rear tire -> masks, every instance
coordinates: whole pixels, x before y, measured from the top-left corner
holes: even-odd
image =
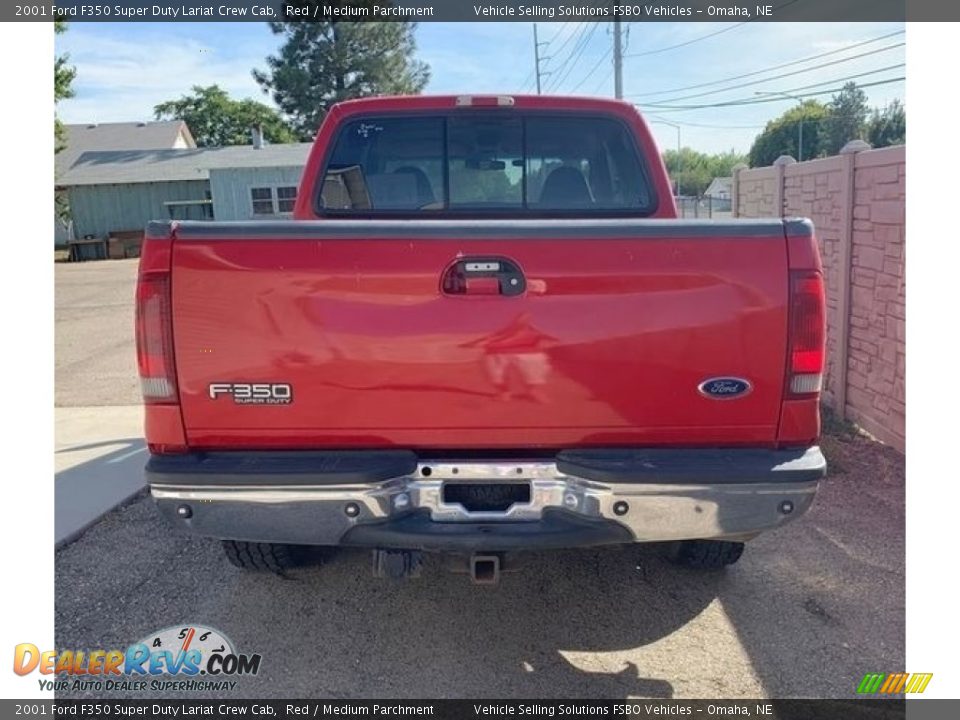
[[[735,563],[739,560],[744,550],[744,543],[727,541],[711,540],[689,540],[676,543],[669,553],[670,560],[679,565],[693,569],[702,570],[718,570]]]
[[[266,571],[281,574],[294,567],[312,563],[319,564],[332,555],[333,548],[285,544],[261,543],[243,541],[225,540],[222,543],[227,558],[231,564],[243,570]]]

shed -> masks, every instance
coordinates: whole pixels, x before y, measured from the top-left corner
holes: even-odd
[[[290,213],[301,173],[311,146],[307,143],[274,145],[152,150],[96,151],[83,153],[57,181],[68,192],[76,237],[105,236],[111,233],[142,229],[152,219],[194,219],[241,220],[281,216]]]
[[[62,177],[85,152],[95,151],[190,148],[197,147],[186,123],[181,120],[168,121],[71,124],[64,125],[63,149],[55,155],[55,194],[58,206],[67,193],[61,182]],[[55,211],[55,245],[63,245],[74,236],[70,223],[65,224]]]
[[[715,177],[711,182],[702,195],[713,197],[711,198],[722,200],[727,200],[731,199],[732,177]]]

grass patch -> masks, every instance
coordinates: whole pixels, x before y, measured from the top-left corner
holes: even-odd
[[[841,419],[833,409],[821,404],[821,440],[820,445],[829,466],[831,474],[843,474],[849,471],[847,460],[852,446],[862,435],[858,427],[848,420]]]
[[[822,431],[823,435],[830,435],[842,440],[853,440],[861,435],[859,428],[852,422],[845,419],[841,419],[833,409],[821,404],[821,415]]]

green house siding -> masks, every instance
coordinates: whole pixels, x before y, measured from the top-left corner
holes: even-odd
[[[212,194],[214,219],[227,221],[234,220],[269,219],[269,216],[254,215],[251,194],[251,188],[272,188],[276,207],[276,187],[298,187],[303,167],[298,166],[284,167],[227,168],[210,169],[210,186]]]
[[[143,229],[149,221],[171,219],[170,211],[164,203],[171,201],[191,201],[207,199],[210,184],[207,180],[125,184],[83,185],[69,187],[69,198],[75,236],[79,238],[89,235],[101,237],[113,232]],[[175,209],[175,219],[203,219],[202,206],[180,206]]]

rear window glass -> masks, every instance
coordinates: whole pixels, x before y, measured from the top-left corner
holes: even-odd
[[[347,123],[339,133],[325,168],[317,210],[326,214],[357,216],[396,214],[570,213],[580,215],[611,213],[647,214],[654,209],[654,199],[641,159],[627,127],[615,119],[593,116],[524,116],[478,113],[446,117],[393,117],[360,119]]]

